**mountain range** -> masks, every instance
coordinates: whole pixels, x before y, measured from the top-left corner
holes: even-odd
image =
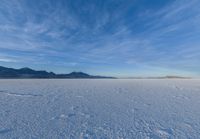
[[[115,77],[98,76],[90,75],[86,73],[80,72],[72,72],[68,74],[57,74],[53,72],[48,72],[44,70],[39,70],[41,71],[34,70],[30,68],[24,67],[26,68],[17,69],[0,66],[0,78],[6,79],[13,78],[23,78],[21,79],[28,78],[94,78],[100,79],[98,78],[113,78]]]

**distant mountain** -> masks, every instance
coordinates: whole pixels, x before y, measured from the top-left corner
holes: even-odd
[[[192,77],[186,77],[180,76],[176,76],[170,75],[172,76],[166,76],[162,78],[173,79],[190,79]]]
[[[90,75],[82,72],[74,72],[67,74],[56,74],[52,72],[43,71],[42,69],[42,71],[38,71],[25,67],[26,68],[17,69],[4,67],[0,66],[0,78],[23,78],[21,79],[26,78],[115,78],[113,77],[97,76]]]
[[[123,79],[190,79],[193,77],[189,77],[177,76],[169,75],[171,76],[161,76],[155,77],[157,76],[151,77],[129,77]]]

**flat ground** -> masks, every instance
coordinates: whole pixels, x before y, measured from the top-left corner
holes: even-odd
[[[183,80],[175,79],[158,79],[153,80],[149,79],[145,80],[107,79],[92,80],[94,79],[82,80],[77,79],[71,80],[41,80],[0,80],[0,138],[3,139],[83,139],[117,139],[122,138],[130,139],[134,138],[139,139],[177,139],[198,139],[200,136],[200,80],[188,79]]]

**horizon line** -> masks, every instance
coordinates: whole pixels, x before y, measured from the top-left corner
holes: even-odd
[[[167,79],[165,78],[170,79],[176,79],[174,78],[183,79],[196,79],[200,78],[200,77],[196,76],[185,76],[174,74],[172,74],[168,75],[168,74],[160,76],[153,75],[139,76],[135,75],[135,76],[130,75],[132,76],[114,76],[110,75],[96,74],[94,75],[88,72],[86,72],[79,70],[74,70],[70,72],[60,73],[58,73],[54,71],[50,70],[40,69],[40,70],[32,68],[25,66],[26,67],[17,68],[2,66],[0,64],[0,67],[8,68],[18,70],[28,68],[26,69],[30,69],[36,71],[45,71],[49,73],[53,73],[59,75],[65,74],[69,74],[74,72],[79,73],[85,73],[89,75],[98,76],[113,77],[113,78],[122,79]]]

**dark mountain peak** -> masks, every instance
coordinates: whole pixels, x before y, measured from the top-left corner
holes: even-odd
[[[33,69],[26,67],[22,68],[18,69],[21,71],[35,71]]]
[[[4,69],[6,67],[0,66],[0,69]]]
[[[72,72],[68,74],[66,74],[67,77],[72,78],[90,78],[94,77],[90,75],[82,72],[78,72],[74,71],[75,72]]]
[[[13,69],[11,68],[5,68],[7,67],[0,66],[0,70]]]
[[[21,70],[32,70],[32,69],[28,67],[25,67],[21,68]]]
[[[71,75],[82,75],[89,76],[89,74],[82,72],[78,72],[74,71],[68,74]]]

